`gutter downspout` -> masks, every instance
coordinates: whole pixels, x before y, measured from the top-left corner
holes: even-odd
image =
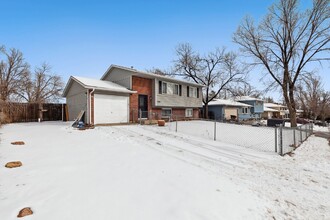
[[[92,101],[92,95],[95,91],[95,89],[93,89],[89,94],[89,104],[90,102],[89,109],[89,114],[90,112],[89,117],[90,115],[89,120],[89,124],[92,124],[91,116],[92,114],[92,108],[91,103],[92,105],[91,99]]]

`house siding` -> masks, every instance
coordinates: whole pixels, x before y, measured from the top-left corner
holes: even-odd
[[[153,83],[155,94],[155,98],[154,107],[174,107],[193,108],[197,108],[202,107],[202,89],[203,88],[199,87],[199,98],[191,97],[187,97],[187,85],[180,82],[174,82],[170,80],[163,80],[155,79]],[[182,86],[182,94],[181,96],[172,94],[159,94],[159,81],[172,83],[177,84]]]
[[[85,114],[84,118],[85,122],[88,122],[89,118],[87,108],[87,90],[82,86],[78,83],[72,80],[72,84],[69,91],[68,92],[66,97],[66,101],[69,115],[69,120],[71,121],[75,119],[77,117],[81,110],[85,110]]]
[[[111,81],[118,84],[123,86],[128,89],[132,89],[132,74],[129,72],[124,70],[118,69],[113,69],[112,72],[105,77],[104,80]]]
[[[231,120],[233,115],[235,118],[236,120],[238,116],[238,108],[236,107],[225,107],[225,112],[224,116],[225,114],[225,119],[227,120]]]
[[[262,116],[261,115],[260,113],[253,113],[252,111],[252,107],[250,108],[248,108],[248,112],[247,113],[243,113],[243,108],[240,108],[238,111],[238,117],[239,121],[244,120],[254,119],[258,119]]]

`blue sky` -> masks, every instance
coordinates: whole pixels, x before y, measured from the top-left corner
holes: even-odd
[[[0,44],[20,49],[29,63],[33,66],[39,65],[45,61],[51,65],[54,71],[62,76],[65,81],[72,75],[76,75],[94,78],[100,78],[108,67],[112,64],[127,66],[133,66],[138,69],[143,70],[154,67],[165,69],[170,67],[175,56],[175,47],[180,43],[186,42],[191,43],[194,48],[203,54],[216,48],[224,46],[230,49],[237,50],[237,46],[232,43],[232,35],[243,17],[248,14],[259,20],[266,12],[272,1],[260,0],[237,0],[225,1],[217,0],[194,1],[183,0],[179,1],[169,0],[158,1],[154,0],[128,1],[87,1],[59,0],[55,1],[35,0],[0,0],[2,10],[0,14],[0,25],[2,30],[0,36]],[[260,74],[252,73],[251,78],[257,79]],[[301,0],[302,3],[307,4],[309,0]],[[326,81],[326,88],[330,89],[330,85]],[[325,80],[324,69],[321,74]],[[324,65],[325,69],[330,65]]]

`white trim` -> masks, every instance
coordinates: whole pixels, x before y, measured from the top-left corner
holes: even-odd
[[[185,117],[193,117],[193,108],[186,108],[185,111]],[[191,110],[191,115],[187,115],[187,111],[188,111]]]

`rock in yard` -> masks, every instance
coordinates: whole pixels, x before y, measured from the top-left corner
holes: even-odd
[[[12,162],[8,162],[5,166],[5,167],[10,168],[14,168],[22,166],[22,162],[18,161],[14,161]]]
[[[29,215],[32,215],[33,213],[33,212],[30,207],[26,207],[26,208],[21,209],[18,215],[16,216],[19,218]]]
[[[22,141],[14,141],[16,142],[11,142],[12,145],[24,145],[26,144]]]

